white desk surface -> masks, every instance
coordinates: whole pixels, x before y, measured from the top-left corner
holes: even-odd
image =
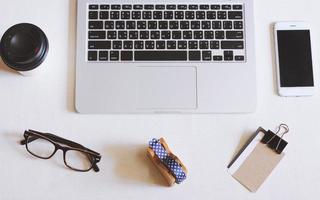
[[[0,0],[1,21],[0,26],[0,35],[14,23],[29,22],[39,25],[46,32],[50,42],[50,51],[43,67],[43,71],[36,76],[30,77],[23,77],[7,69],[1,63],[0,76],[0,200],[23,199],[31,200],[42,199],[54,200],[61,199],[110,199],[114,200],[127,199],[234,199],[285,200],[319,199],[320,177],[320,132],[319,118],[320,114],[320,90],[311,98],[283,98],[276,95],[275,73],[271,25],[274,21],[287,20],[306,20],[312,24],[314,46],[315,78],[319,86],[320,30],[320,4],[318,0],[301,1],[297,0],[256,0],[255,7],[256,50],[257,62],[258,106],[256,112],[251,114],[221,115],[81,115],[74,112],[74,87],[75,65],[74,61],[75,19],[75,0],[30,0],[26,1],[16,0]],[[286,149],[287,154],[258,192],[254,194],[249,192],[229,175],[226,167],[234,154],[249,136],[260,126],[274,130],[279,123],[287,123],[292,131],[285,137],[289,143]],[[100,172],[79,173],[66,169],[63,164],[62,153],[57,153],[51,160],[43,160],[32,157],[19,142],[25,129],[29,128],[51,132],[78,142],[101,153]],[[163,186],[163,178],[144,153],[149,138],[165,137],[170,146],[189,169],[188,179],[183,183],[170,188]]]

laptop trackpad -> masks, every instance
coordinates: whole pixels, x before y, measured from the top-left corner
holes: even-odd
[[[137,67],[137,105],[138,109],[193,109],[197,108],[197,78],[196,67]]]

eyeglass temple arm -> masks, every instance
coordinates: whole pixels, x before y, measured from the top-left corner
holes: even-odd
[[[72,141],[65,139],[53,134],[49,133],[44,133],[32,130],[30,130],[26,132],[29,132],[38,134],[43,135],[59,143],[60,143],[71,146],[72,147],[84,149],[95,154],[99,155],[100,154],[96,152],[83,146],[82,145]],[[39,138],[32,136],[28,139],[28,143],[29,143]],[[21,145],[25,145],[27,141],[25,139],[20,142]]]

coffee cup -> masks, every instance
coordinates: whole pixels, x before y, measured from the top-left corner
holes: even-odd
[[[32,24],[26,23],[21,23],[13,26],[8,29],[4,34],[1,39],[0,46],[0,54],[3,61],[8,67],[24,75],[31,75],[35,72],[39,70],[40,66],[46,58],[49,48],[48,40],[44,32],[38,27]]]

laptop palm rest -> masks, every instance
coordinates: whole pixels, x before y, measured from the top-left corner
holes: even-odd
[[[171,109],[197,109],[197,71],[196,67],[137,67],[137,75],[136,100],[137,108],[140,109],[164,110]]]

